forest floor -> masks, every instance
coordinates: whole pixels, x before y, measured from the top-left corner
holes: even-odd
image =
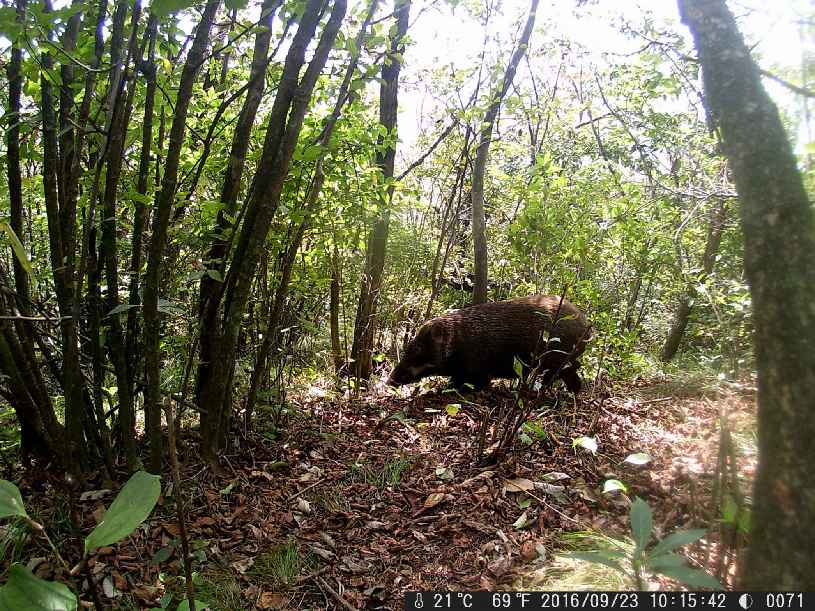
[[[402,608],[405,592],[414,590],[537,589],[610,589],[631,587],[610,572],[582,571],[562,554],[569,549],[595,547],[606,537],[626,540],[630,500],[639,495],[652,507],[656,532],[661,537],[678,528],[713,528],[710,536],[688,549],[690,563],[709,567],[726,583],[734,540],[720,547],[720,512],[712,500],[717,480],[729,478],[719,465],[720,413],[726,413],[736,458],[729,482],[746,491],[755,469],[754,392],[744,386],[661,379],[585,392],[576,401],[565,393],[545,401],[498,466],[478,467],[478,443],[488,446],[497,419],[495,410],[513,405],[517,398],[505,385],[461,398],[438,390],[373,394],[348,401],[312,387],[283,418],[278,434],[267,428],[226,453],[227,477],[214,477],[198,459],[193,434],[182,437],[183,483],[192,543],[196,551],[198,595],[215,609]],[[136,533],[120,545],[99,550],[89,561],[101,597],[114,608],[151,608],[182,592],[179,532],[166,486],[158,509]],[[70,512],[48,482],[28,474],[19,481],[26,502],[57,539],[70,547]],[[90,531],[113,494],[102,492],[76,504],[74,518]],[[45,548],[34,572],[52,578],[55,569]],[[622,481],[628,492],[601,492],[609,479]],[[596,452],[589,442],[573,444],[580,437],[595,438]],[[484,413],[493,413],[482,430]]]

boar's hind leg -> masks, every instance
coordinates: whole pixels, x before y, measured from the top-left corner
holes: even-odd
[[[563,369],[560,370],[559,375],[569,390],[576,395],[580,392],[582,385],[582,380],[577,372],[580,365],[577,361],[565,365]]]

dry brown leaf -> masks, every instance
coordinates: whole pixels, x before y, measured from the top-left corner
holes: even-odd
[[[167,522],[162,525],[163,529],[169,534],[174,537],[179,537],[180,531],[178,524],[174,522]]]
[[[282,609],[286,604],[286,598],[283,594],[275,592],[263,592],[261,595],[257,603],[258,608],[263,609]]]
[[[434,507],[442,502],[446,500],[446,494],[442,492],[437,492],[429,495],[422,506],[426,509]]]
[[[520,550],[520,554],[523,559],[527,561],[531,561],[535,560],[538,556],[538,552],[536,548],[536,542],[533,540],[526,540],[521,546]]]
[[[503,488],[504,492],[513,493],[529,491],[535,489],[535,484],[531,480],[524,478],[517,478],[510,480],[505,480]]]
[[[129,590],[129,585],[126,579],[117,571],[112,571],[111,575],[112,575],[116,589],[123,592]]]

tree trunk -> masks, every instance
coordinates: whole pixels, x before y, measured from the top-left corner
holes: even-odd
[[[247,430],[251,428],[251,420],[258,392],[269,368],[269,358],[278,354],[279,335],[296,256],[309,225],[325,180],[324,163],[333,132],[344,105],[348,99],[349,89],[358,64],[358,53],[354,53],[350,60],[343,80],[338,90],[336,102],[331,114],[325,122],[317,144],[321,148],[319,156],[315,162],[315,171],[303,205],[304,217],[295,230],[282,262],[281,275],[275,294],[261,348],[258,353],[247,396],[245,411],[245,423]],[[366,31],[378,4],[378,0],[372,0],[366,17],[355,40],[355,49],[361,49],[363,44]]]
[[[213,241],[207,254],[205,264],[210,272],[201,278],[199,304],[200,330],[196,395],[198,406],[203,405],[203,387],[217,361],[216,349],[220,340],[220,322],[218,317],[224,286],[223,282],[226,266],[226,258],[234,236],[233,220],[237,213],[238,198],[252,129],[264,88],[274,15],[281,2],[277,0],[265,0],[262,6],[263,24],[256,35],[246,97],[240,112],[233,136],[227,167],[224,173],[220,196],[221,208],[218,212]],[[209,429],[208,416],[201,414],[201,431]]]
[[[685,294],[681,296],[675,313],[673,322],[661,352],[660,357],[663,362],[670,362],[676,354],[683,338],[697,293],[697,285],[704,282],[713,271],[724,225],[726,213],[726,200],[720,199],[711,210],[710,214],[706,244],[703,256],[703,270],[700,277],[691,279],[685,290]]]
[[[218,355],[218,363],[230,365],[215,367],[213,362],[202,362],[198,380],[198,400],[202,410],[202,452],[210,463],[215,466],[217,453],[224,444],[231,410],[229,389],[237,353],[239,333],[262,248],[279,203],[284,183],[316,82],[323,69],[347,9],[345,0],[336,0],[311,61],[300,80],[299,74],[305,60],[306,48],[314,36],[321,12],[322,0],[310,0],[307,4],[286,58],[277,94],[271,110],[259,167],[265,169],[258,174],[249,200],[231,266],[225,281],[223,304],[223,322],[216,331],[211,352]],[[206,306],[217,311],[218,302]]]
[[[481,123],[479,142],[473,169],[471,197],[472,201],[472,227],[474,254],[474,273],[475,277],[472,304],[479,304],[487,302],[488,274],[488,257],[484,200],[484,180],[493,127],[504,97],[514,78],[517,67],[526,50],[535,22],[538,0],[532,0],[528,18],[517,46],[508,64],[501,84],[491,95],[490,104]]]
[[[353,375],[360,380],[368,380],[371,375],[373,342],[376,328],[375,319],[383,275],[388,238],[390,207],[394,189],[389,183],[393,179],[396,151],[395,146],[376,153],[376,165],[382,173],[384,190],[378,203],[378,215],[367,241],[366,258],[356,316],[351,354]],[[380,95],[380,123],[388,135],[394,134],[397,126],[398,99],[398,81],[402,62],[400,56],[404,47],[403,42],[409,23],[410,0],[395,0],[396,31],[391,39],[388,53],[383,62]],[[382,145],[384,138],[381,134],[378,139],[378,147]]]
[[[73,314],[74,298],[74,253],[66,250],[66,245],[73,244],[73,237],[70,233],[75,226],[75,217],[63,225],[64,217],[60,209],[58,128],[55,111],[57,107],[50,78],[46,73],[53,70],[53,60],[49,51],[44,51],[41,57],[41,103],[43,154],[43,186],[48,226],[50,257],[61,321],[60,325],[63,348],[62,379],[65,397],[65,423],[67,447],[63,461],[71,472],[78,476],[87,465],[88,448],[85,442],[86,421],[84,408],[83,383],[77,338],[77,326]],[[45,11],[51,12],[51,2],[46,0]]]
[[[332,360],[335,374],[339,374],[342,369],[344,361],[344,356],[341,346],[339,321],[340,317],[341,283],[341,270],[339,252],[335,242],[332,246],[331,263],[330,300],[329,307],[331,348]]]
[[[148,46],[148,57],[144,69],[147,84],[146,85],[140,157],[137,184],[137,192],[143,199],[136,198],[131,250],[129,296],[129,304],[136,306],[141,303],[140,290],[140,280],[143,254],[143,239],[144,229],[148,222],[148,211],[145,200],[151,186],[150,163],[150,156],[152,144],[154,104],[157,86],[156,79],[155,51],[158,26],[158,18],[151,13],[147,26]],[[139,327],[138,308],[133,307],[128,311],[126,341],[126,351],[130,378],[128,384],[134,392],[139,349]]]
[[[152,220],[147,269],[144,284],[144,304],[143,308],[145,341],[144,356],[147,385],[145,400],[145,419],[150,448],[150,469],[155,473],[161,473],[163,457],[162,444],[160,390],[161,378],[160,363],[161,359],[159,342],[160,324],[158,309],[159,287],[170,216],[174,204],[181,153],[184,143],[188,110],[195,79],[204,61],[210,31],[221,0],[216,0],[206,4],[182,72],[170,134],[170,139],[160,192],[157,199]]]
[[[811,410],[815,402],[815,270],[811,258],[815,248],[815,217],[777,110],[761,84],[758,68],[750,56],[733,17],[722,0],[680,0],[679,5],[682,20],[692,32],[702,67],[708,112],[721,130],[724,150],[730,163],[739,197],[741,224],[744,235],[744,262],[753,302],[754,343],[758,375],[758,413],[759,463],[755,482],[751,539],[741,584],[747,590],[815,590],[815,531],[807,526],[815,520],[815,486],[813,482],[815,423]]]

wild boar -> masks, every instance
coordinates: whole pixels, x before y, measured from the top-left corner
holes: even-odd
[[[577,394],[583,385],[577,371],[580,365],[578,360],[592,336],[592,328],[581,311],[570,302],[558,296],[535,295],[468,307],[450,312],[425,322],[407,346],[403,357],[389,377],[388,384],[394,387],[412,383],[429,376],[449,376],[453,385],[459,388],[469,383],[477,390],[488,385],[493,378],[517,378],[514,366],[516,356],[526,366],[524,374],[536,365],[546,384],[558,375],[570,391]]]

